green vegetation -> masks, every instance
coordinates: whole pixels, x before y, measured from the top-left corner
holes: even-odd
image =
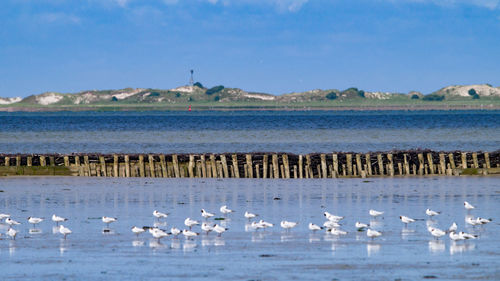
[[[330,100],[334,100],[337,99],[337,94],[335,92],[332,92],[328,93],[325,97]]]
[[[423,97],[423,100],[426,101],[443,101],[445,98],[445,96],[436,94],[434,93],[435,94],[430,94]]]
[[[411,97],[411,99],[419,99],[419,96],[415,94],[414,93]]]
[[[478,95],[476,91],[474,90],[476,89],[471,88],[468,92],[469,95],[472,96]]]
[[[203,89],[205,87],[199,82],[197,82],[192,85]]]
[[[224,86],[220,85],[218,86],[216,86],[209,89],[205,92],[205,94],[210,95],[212,95],[221,91],[224,89]]]

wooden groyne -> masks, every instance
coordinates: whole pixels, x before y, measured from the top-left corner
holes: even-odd
[[[77,154],[65,155],[57,154],[35,155],[0,155],[0,176],[19,175],[45,175],[107,177],[152,177],[175,178],[279,178],[283,179],[298,178],[320,178],[410,176],[441,175],[450,176],[500,174],[500,151],[490,152],[440,152],[424,150],[426,151],[407,151],[368,153],[317,153],[301,155],[286,153],[249,153],[197,154]]]

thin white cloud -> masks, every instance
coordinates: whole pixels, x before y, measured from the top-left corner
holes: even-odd
[[[55,23],[74,24],[79,24],[82,20],[77,16],[71,14],[61,13],[41,13],[43,14],[39,14],[35,17],[38,18],[40,22],[49,23]]]
[[[498,8],[500,4],[500,0],[387,0],[394,3],[409,2],[428,4],[433,4],[441,6],[449,6],[451,7],[459,5],[472,5],[480,7],[482,7],[493,10]]]

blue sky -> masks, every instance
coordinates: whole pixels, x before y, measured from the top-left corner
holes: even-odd
[[[6,97],[31,95],[47,91],[70,92],[92,89],[113,89],[131,87],[171,88],[188,83],[190,69],[195,69],[195,79],[207,86],[222,85],[242,88],[246,90],[278,94],[315,89],[343,89],[353,86],[369,91],[407,92],[413,90],[428,93],[451,84],[489,83],[500,87],[500,0],[222,0],[0,0],[0,96]]]

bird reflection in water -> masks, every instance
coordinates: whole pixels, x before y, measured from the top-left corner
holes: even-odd
[[[446,247],[445,242],[440,240],[430,240],[428,244],[429,251],[432,253],[437,253],[444,252]]]
[[[372,242],[368,242],[366,248],[368,257],[372,257],[371,256],[376,254],[380,251],[381,245],[382,244]]]

